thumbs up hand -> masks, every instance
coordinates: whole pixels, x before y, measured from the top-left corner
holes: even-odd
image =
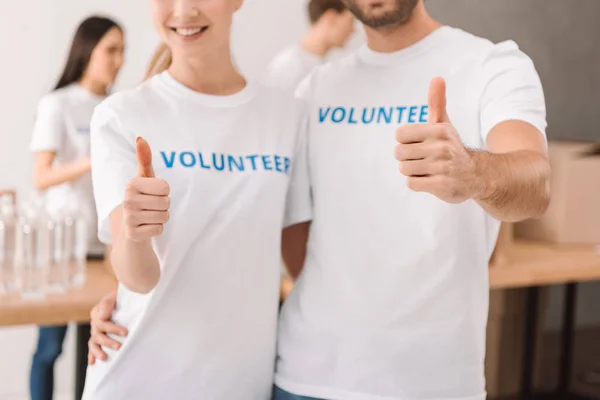
[[[156,178],[152,165],[152,154],[149,144],[143,139],[138,137],[136,141],[136,152],[138,167],[137,176],[130,180],[127,187],[123,204],[123,221],[127,238],[138,243],[160,235],[163,230],[163,226],[169,219],[170,201],[169,197],[170,189],[169,185],[165,180]]]
[[[446,88],[445,81],[441,78],[434,78],[430,85],[428,100],[429,108],[429,122],[425,124],[404,125],[397,129],[395,137],[398,144],[395,149],[395,157],[400,163],[400,172],[407,177],[407,185],[413,191],[430,193],[442,200],[449,203],[461,203],[475,195],[476,168],[471,151],[464,146],[457,131],[451,123],[446,110]]]

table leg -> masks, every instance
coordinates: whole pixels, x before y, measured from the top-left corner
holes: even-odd
[[[531,287],[526,289],[526,307],[524,341],[523,372],[521,386],[520,399],[530,399],[533,394],[533,375],[535,364],[536,333],[538,309],[539,287]]]
[[[77,324],[76,335],[76,351],[75,374],[75,400],[79,400],[82,398],[85,382],[87,366],[88,343],[90,336],[90,324]]]
[[[569,393],[572,373],[573,355],[573,345],[575,330],[575,319],[577,295],[577,283],[568,283],[565,288],[565,294],[563,318],[563,323],[561,337],[560,368],[559,375],[558,393],[566,398]]]

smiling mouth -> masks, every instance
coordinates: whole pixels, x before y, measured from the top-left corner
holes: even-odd
[[[187,38],[194,38],[192,37],[198,36],[204,33],[209,27],[207,26],[202,26],[204,27],[192,28],[173,28],[175,27],[170,28],[171,30],[180,36]]]

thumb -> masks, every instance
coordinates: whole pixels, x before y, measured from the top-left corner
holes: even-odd
[[[154,171],[152,165],[152,156],[151,149],[147,141],[140,137],[136,138],[136,152],[138,167],[137,177],[154,178],[155,176]]]
[[[429,123],[432,124],[450,122],[446,109],[446,84],[444,78],[438,77],[432,80],[430,84],[428,99],[429,115]]]

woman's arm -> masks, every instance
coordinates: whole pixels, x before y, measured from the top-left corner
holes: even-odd
[[[169,220],[169,211],[170,204],[169,195],[170,189],[168,184],[165,180],[156,178],[151,164],[152,157],[150,147],[144,139],[137,139],[136,151],[138,162],[138,173],[136,177],[129,181],[123,203],[110,214],[111,235],[113,239],[111,257],[111,261],[115,274],[120,282],[130,290],[140,293],[148,293],[157,285],[160,278],[160,265],[151,244],[151,239],[161,234],[163,230],[163,224]]]
[[[91,168],[91,162],[89,156],[78,161],[62,165],[56,166],[52,165],[56,155],[56,152],[46,151],[40,151],[35,153],[34,178],[34,182],[36,189],[42,191],[54,186],[69,182],[78,178],[89,172]]]

